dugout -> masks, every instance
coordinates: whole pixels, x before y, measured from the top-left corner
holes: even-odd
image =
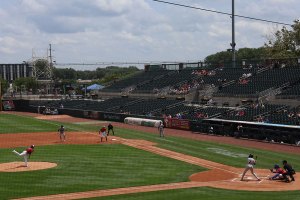
[[[259,140],[270,142],[280,143],[295,144],[300,140],[300,126],[287,125],[256,122],[238,121],[231,120],[215,119],[206,119],[202,122],[205,127],[210,126],[219,127],[219,131],[215,134],[234,136],[237,138],[241,138]],[[237,125],[242,125],[241,131],[237,132]]]

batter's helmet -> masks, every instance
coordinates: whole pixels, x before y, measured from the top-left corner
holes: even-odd
[[[253,155],[251,154],[249,154],[249,158],[253,158]]]
[[[280,165],[276,164],[274,166],[275,169],[279,168],[279,166]]]

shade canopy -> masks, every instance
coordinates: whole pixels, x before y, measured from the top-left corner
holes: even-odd
[[[105,87],[103,86],[98,84],[94,84],[89,86],[85,89],[90,90],[99,90]]]

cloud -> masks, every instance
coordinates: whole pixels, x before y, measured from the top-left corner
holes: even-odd
[[[230,48],[231,36],[231,20],[230,16],[168,5],[146,0],[2,0],[0,7],[0,53],[0,59],[4,62],[17,62],[30,59],[32,49],[47,49],[49,44],[53,44],[53,54],[58,63],[67,62],[133,61],[150,60],[160,61],[171,60],[201,60],[210,54]],[[264,18],[292,23],[295,17],[299,16],[298,12],[300,8],[296,0],[257,0],[247,1],[237,0],[236,5],[236,13],[238,14],[260,18]],[[236,18],[236,38],[237,48],[244,47],[257,47],[262,46],[265,40],[264,35],[268,34],[277,28],[282,27],[262,22]],[[172,0],[172,2],[181,3],[198,7],[231,13],[231,1],[191,0]]]

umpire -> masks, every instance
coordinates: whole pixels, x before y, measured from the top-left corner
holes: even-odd
[[[287,176],[290,176],[291,180],[291,181],[295,181],[294,176],[293,176],[295,173],[295,171],[289,163],[285,160],[282,161],[283,165],[284,170],[285,168],[286,173],[283,174],[283,176],[286,182],[289,182],[289,180]]]
[[[110,123],[109,122],[108,129],[108,136],[111,130],[113,135],[114,135],[114,129],[112,124]]]

